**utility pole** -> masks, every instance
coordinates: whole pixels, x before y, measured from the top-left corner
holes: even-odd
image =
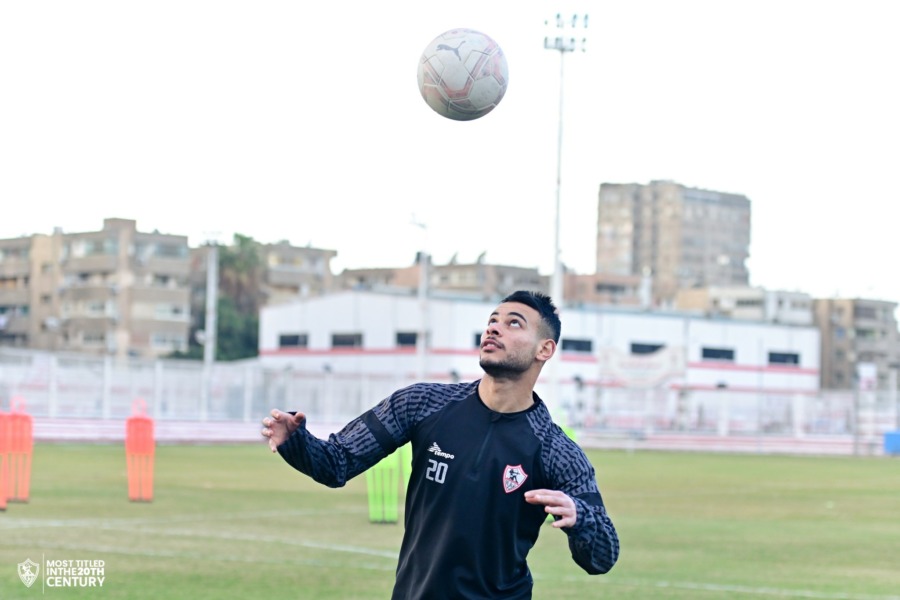
[[[427,322],[428,312],[428,279],[430,275],[430,256],[427,250],[427,225],[416,220],[414,215],[410,223],[422,230],[422,241],[418,257],[419,274],[418,289],[419,317],[420,323],[416,337],[416,347],[417,363],[416,376],[419,382],[425,380],[427,373],[427,336],[428,326]]]
[[[205,422],[208,418],[212,372],[216,356],[217,336],[217,308],[219,263],[218,252],[218,245],[216,241],[210,240],[207,245],[206,300],[205,321],[203,340],[203,358],[200,420]]]

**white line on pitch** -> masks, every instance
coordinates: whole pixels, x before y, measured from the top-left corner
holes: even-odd
[[[660,589],[676,589],[775,597],[786,598],[799,598],[813,600],[900,600],[900,596],[888,595],[859,594],[839,592],[819,592],[810,590],[768,587],[755,587],[732,584],[723,584],[682,581],[658,581],[610,577],[599,580],[604,584],[611,585],[642,587],[650,587]],[[546,577],[539,574],[533,574],[536,581],[576,581],[580,579],[572,576],[556,577]]]

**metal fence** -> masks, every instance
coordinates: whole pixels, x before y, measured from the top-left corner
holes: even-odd
[[[256,360],[212,364],[208,369],[195,361],[116,359],[108,357],[0,349],[0,410],[8,410],[14,397],[24,400],[27,411],[37,419],[120,421],[130,416],[135,399],[144,400],[149,414],[160,422],[208,422],[257,423],[272,407],[303,410],[313,423],[338,424],[347,422],[411,380],[393,377],[266,368]],[[556,419],[578,430],[585,443],[597,446],[630,444],[651,447],[666,439],[670,448],[737,447],[751,439],[757,449],[777,439],[785,449],[802,446],[823,448],[829,442],[840,453],[879,453],[885,433],[900,429],[900,401],[896,390],[868,391],[823,391],[813,394],[774,394],[759,390],[695,390],[668,384],[646,389],[607,388],[572,382],[560,382]]]

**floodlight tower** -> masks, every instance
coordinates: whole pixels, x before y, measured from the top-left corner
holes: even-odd
[[[551,296],[561,311],[563,304],[563,284],[564,276],[560,256],[560,213],[563,133],[564,59],[565,54],[576,50],[585,51],[587,37],[588,15],[573,14],[570,18],[565,18],[558,12],[553,20],[545,20],[546,33],[544,40],[544,49],[558,51],[560,55],[559,90],[558,136],[557,145],[557,172],[556,183],[554,261],[551,283]]]
[[[578,50],[585,51],[588,16],[575,14],[566,19],[558,12],[553,21],[545,19],[545,28],[544,49],[560,52],[559,90],[559,99],[555,212],[554,258],[550,294],[560,313],[564,310],[564,274],[560,255],[561,247],[561,220],[560,216],[564,105],[563,101],[564,81],[564,54]],[[561,351],[560,356],[550,362],[548,374],[553,398],[553,408],[561,408],[561,379],[559,374],[561,357]]]

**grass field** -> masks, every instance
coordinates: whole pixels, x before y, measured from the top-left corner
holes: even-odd
[[[38,445],[35,449],[30,503],[12,504],[0,516],[0,598],[254,599],[299,598],[330,599],[389,598],[403,526],[369,524],[364,477],[337,491],[318,486],[294,471],[260,444],[249,446],[161,446],[157,449],[155,496],[153,503],[128,503],[124,449],[114,445]],[[791,598],[877,600],[900,599],[900,461],[891,459],[824,458],[663,453],[590,452],[607,506],[621,535],[621,560],[608,576],[588,577],[570,560],[563,533],[546,527],[529,560],[536,581],[535,598],[700,599],[725,598]],[[103,560],[106,579],[102,588],[42,588],[40,579],[29,589],[20,582],[15,567],[28,558],[40,564],[43,560]]]

